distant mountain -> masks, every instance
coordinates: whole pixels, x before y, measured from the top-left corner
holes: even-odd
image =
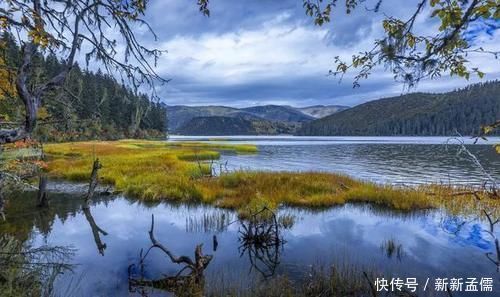
[[[272,105],[258,106],[243,108],[235,108],[223,106],[186,106],[179,105],[167,107],[168,124],[170,133],[185,134],[189,131],[193,135],[203,135],[204,131],[198,131],[195,129],[199,123],[208,121],[207,117],[218,117],[214,119],[214,123],[222,123],[222,122],[235,124],[234,128],[240,125],[246,125],[251,124],[248,130],[253,132],[252,127],[262,127],[257,131],[263,131],[258,134],[266,134],[270,131],[275,131],[271,134],[288,134],[293,133],[300,127],[301,123],[309,122],[315,119],[321,114],[330,114],[336,111],[336,108],[341,109],[346,107],[322,106],[317,106],[302,108],[297,108],[289,106]],[[237,118],[241,120],[220,119],[219,117],[230,118]],[[194,121],[190,121],[196,118],[202,118]],[[317,116],[308,114],[312,112]]]
[[[318,118],[322,118],[333,114],[347,109],[351,107],[348,106],[336,105],[318,105],[314,106],[311,106],[302,108],[298,108],[301,112],[305,114],[318,119]]]
[[[190,120],[195,117],[218,116],[231,116],[236,114],[240,111],[238,109],[229,107],[221,106],[186,106],[178,105],[176,106],[168,106],[167,109],[168,127],[170,131],[175,131],[184,124]]]
[[[304,113],[298,109],[290,106],[268,105],[263,106],[257,106],[253,107],[243,108],[240,110],[270,121],[295,122],[306,122],[314,120],[315,118],[311,116]]]
[[[175,131],[175,132],[184,135],[256,135],[263,134],[268,135],[289,134],[293,134],[299,126],[299,123],[273,122],[261,119],[255,119],[244,117],[208,116],[210,117],[196,117],[183,124],[183,125]]]
[[[304,124],[297,134],[302,135],[382,135],[386,136],[395,135],[455,135],[457,131],[463,135],[472,135],[477,133],[480,126],[500,119],[500,81],[470,85],[463,89],[441,94],[415,93],[372,101],[354,107],[326,117]]]

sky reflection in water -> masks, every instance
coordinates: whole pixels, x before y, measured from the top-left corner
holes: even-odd
[[[411,277],[493,277],[498,281],[496,267],[486,258],[485,253],[493,250],[492,242],[481,223],[474,221],[467,223],[457,230],[457,226],[462,223],[462,219],[445,215],[438,211],[410,214],[398,214],[362,205],[348,205],[318,212],[282,208],[278,213],[295,216],[293,228],[281,231],[285,240],[276,270],[276,274],[286,274],[293,279],[301,279],[309,272],[311,265],[319,265],[327,268],[331,265],[348,265],[364,270],[381,272],[384,276]],[[235,217],[231,212],[204,206],[185,206],[162,204],[152,207],[122,198],[117,198],[104,203],[96,203],[90,210],[97,225],[109,234],[100,238],[106,245],[103,257],[99,254],[89,224],[81,211],[67,217],[64,221],[56,217],[48,234],[43,235],[35,230],[33,234],[35,245],[45,242],[54,245],[72,245],[79,250],[73,260],[78,265],[74,274],[65,274],[58,280],[57,287],[62,290],[67,287],[69,282],[78,280],[78,293],[82,296],[122,296],[128,294],[127,269],[130,264],[138,263],[140,249],[147,249],[150,245],[148,234],[152,212],[155,216],[155,236],[175,254],[193,257],[195,244],[204,243],[204,254],[213,254],[214,258],[206,271],[207,287],[221,280],[243,285],[250,280],[262,278],[259,272],[251,267],[247,253],[240,257],[239,223],[232,224],[225,230],[210,230],[209,226],[193,228],[193,221],[204,222],[203,217],[224,215],[231,220]],[[159,250],[153,250],[146,262],[146,277],[153,278],[176,274],[181,267],[171,263]],[[400,258],[396,254],[389,256],[383,246],[389,239],[402,246]],[[212,241],[214,233],[218,238],[219,245],[216,252],[212,252]],[[66,199],[79,199],[73,196]]]

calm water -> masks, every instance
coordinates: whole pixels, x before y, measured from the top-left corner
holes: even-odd
[[[305,210],[282,208],[278,213],[280,223],[279,234],[282,244],[269,246],[264,249],[244,242],[244,229],[250,223],[238,220],[233,212],[200,205],[146,204],[124,197],[101,197],[95,201],[88,212],[82,211],[81,198],[86,189],[85,185],[58,183],[50,185],[52,204],[49,210],[39,210],[35,207],[34,196],[12,198],[7,209],[7,222],[0,222],[0,233],[12,234],[36,247],[43,245],[71,246],[76,250],[69,261],[75,265],[73,271],[60,275],[55,284],[55,289],[60,296],[141,296],[137,287],[129,287],[129,271],[134,278],[142,277],[153,279],[175,275],[181,267],[173,263],[160,251],[154,250],[147,256],[142,274],[139,263],[141,250],[146,251],[151,244],[148,233],[154,213],[156,238],[174,254],[194,257],[195,245],[202,243],[204,254],[212,254],[213,258],[206,271],[205,291],[213,292],[223,285],[244,290],[255,282],[283,275],[297,281],[307,278],[313,266],[327,269],[331,266],[360,271],[368,271],[384,277],[416,277],[422,287],[427,278],[447,278],[491,277],[494,281],[494,293],[486,295],[480,293],[470,296],[500,296],[500,275],[486,254],[495,252],[494,242],[485,224],[477,219],[452,216],[436,210],[404,214],[363,205],[347,205],[314,212]],[[482,175],[468,160],[456,156],[456,147],[446,147],[444,138],[359,138],[233,137],[229,141],[237,143],[254,143],[260,147],[257,155],[237,155],[225,153],[222,160],[227,160],[231,169],[244,168],[267,170],[313,170],[342,172],[353,176],[378,182],[428,182],[432,181],[476,183],[481,181]],[[489,144],[469,146],[495,178],[500,176],[500,161]],[[149,296],[170,296],[164,292],[144,288]],[[219,244],[214,251],[214,234]],[[214,141],[213,139],[188,138],[197,140]],[[396,249],[389,249],[391,241]]]
[[[318,212],[290,209],[280,209],[278,217],[293,217],[293,226],[279,229],[285,244],[264,250],[268,257],[258,258],[252,246],[243,249],[241,238],[242,222],[234,221],[235,213],[209,207],[165,204],[147,205],[120,197],[104,198],[94,203],[86,216],[81,209],[81,195],[52,194],[53,202],[50,212],[14,212],[9,214],[9,225],[22,220],[34,247],[44,244],[64,246],[70,245],[77,250],[70,262],[76,264],[73,273],[64,273],[56,282],[56,291],[66,296],[69,288],[72,296],[138,296],[138,293],[129,292],[128,279],[128,266],[138,263],[141,249],[147,250],[151,243],[148,236],[151,220],[151,213],[155,215],[155,236],[176,255],[193,256],[195,246],[203,242],[204,253],[215,256],[206,271],[205,289],[209,290],[223,282],[232,286],[245,288],[253,281],[285,274],[293,279],[302,280],[310,271],[312,265],[342,267],[346,265],[365,271],[371,271],[387,277],[416,277],[423,283],[427,277],[493,277],[495,292],[500,293],[499,275],[494,264],[488,260],[485,254],[494,251],[494,246],[482,223],[446,215],[437,211],[409,214],[398,214],[361,205],[349,205]],[[146,260],[144,277],[159,278],[165,275],[174,276],[181,267],[171,263],[159,250],[153,250]],[[385,247],[388,240],[392,240],[399,249],[390,255]],[[94,236],[91,221],[108,234]],[[218,237],[218,249],[213,251],[213,235]],[[138,269],[132,269],[133,275],[138,275]],[[9,227],[0,223],[0,229]]]
[[[447,183],[480,184],[484,181],[484,175],[478,167],[473,164],[465,154],[459,154],[459,147],[456,140],[445,137],[302,137],[280,136],[250,136],[210,137],[172,136],[169,141],[184,141],[189,140],[215,142],[226,141],[230,143],[248,143],[257,145],[259,150],[258,154],[252,155],[244,155],[224,154],[221,162],[227,161],[228,168],[232,170],[245,169],[283,171],[318,171],[339,172],[358,178],[371,181],[385,183]],[[469,150],[475,154],[488,172],[498,180],[500,176],[500,157],[493,148],[493,143],[500,143],[500,138],[492,137],[487,142],[483,141],[473,145],[473,139],[467,138],[463,139]]]

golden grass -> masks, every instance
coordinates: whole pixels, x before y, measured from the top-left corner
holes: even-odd
[[[88,180],[94,156],[99,158],[103,166],[100,173],[103,182],[113,185],[117,191],[145,200],[199,201],[221,207],[235,209],[244,215],[264,207],[275,208],[281,205],[308,207],[325,207],[352,202],[372,203],[397,210],[406,211],[442,207],[456,213],[468,213],[479,210],[471,196],[453,197],[449,194],[457,189],[439,186],[429,186],[407,189],[378,185],[357,181],[349,177],[337,174],[310,172],[265,172],[239,171],[212,178],[205,177],[210,171],[209,164],[196,161],[219,159],[219,150],[232,150],[236,152],[256,152],[256,148],[249,145],[244,146],[187,142],[166,143],[159,141],[148,141],[124,140],[111,142],[86,142],[51,144],[44,146],[49,159],[49,173],[52,177],[84,182]],[[490,202],[494,206],[498,206],[499,201]]]
[[[225,150],[234,151],[238,153],[256,153],[258,148],[254,145],[246,144],[237,144],[217,143],[195,142],[163,142],[165,146],[172,147],[176,147],[196,149],[210,149]],[[223,142],[225,141],[220,141]]]

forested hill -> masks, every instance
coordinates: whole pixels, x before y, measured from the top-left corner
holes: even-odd
[[[364,135],[385,136],[398,135],[419,135],[423,136],[444,135],[454,135],[458,132],[463,135],[477,135],[480,125],[491,124],[500,118],[500,81],[494,81],[485,83],[471,85],[463,89],[441,94],[415,93],[372,101],[311,122],[304,124],[297,134],[302,135]]]
[[[43,98],[43,106],[38,113],[38,126],[35,132],[37,138],[47,141],[82,140],[87,139],[113,139],[129,137],[159,137],[165,135],[167,127],[166,118],[166,106],[152,101],[146,95],[136,94],[118,82],[112,77],[101,72],[93,73],[81,69],[77,64],[71,72],[62,90],[49,94]],[[8,34],[2,34],[0,44],[0,128],[21,123],[24,119],[24,110],[20,100],[17,96],[14,85],[15,71],[21,62],[20,51],[19,47]],[[47,77],[51,77],[62,69],[62,64],[55,56],[38,54],[35,59],[36,65],[29,70],[36,73],[35,77],[41,81]]]
[[[259,118],[239,116],[232,117],[220,116],[210,116],[206,117],[194,117],[175,131],[182,135],[214,135],[268,135],[293,134],[296,130],[300,123],[289,122],[269,121]]]

